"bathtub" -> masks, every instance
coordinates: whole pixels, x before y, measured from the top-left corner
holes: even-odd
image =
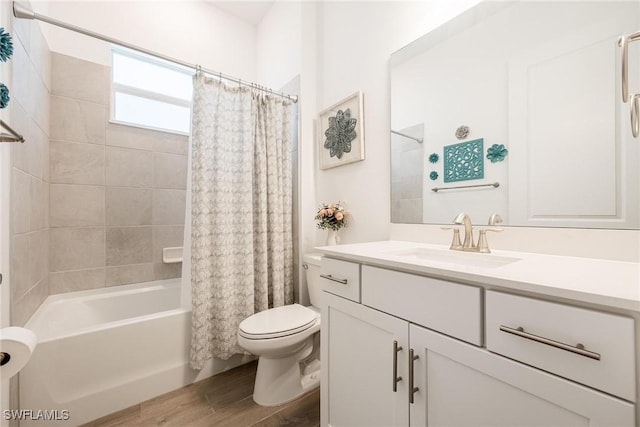
[[[214,359],[201,371],[193,371],[188,364],[191,318],[191,311],[180,307],[181,279],[158,281],[49,296],[33,315],[26,326],[38,336],[38,344],[30,361],[20,374],[20,409],[33,411],[33,418],[41,411],[48,411],[60,420],[45,425],[78,425],[101,417],[247,362],[254,358],[238,355],[226,361]],[[42,420],[21,420],[21,426],[44,425]]]

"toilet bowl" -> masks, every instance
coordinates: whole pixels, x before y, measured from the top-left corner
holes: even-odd
[[[320,287],[320,254],[304,254],[304,262],[311,305],[307,307],[295,304],[273,308],[255,314],[240,322],[237,336],[239,345],[247,351],[259,357],[253,396],[255,402],[264,406],[273,406],[288,402],[317,387],[320,381],[319,341],[320,321],[320,298],[322,293]]]

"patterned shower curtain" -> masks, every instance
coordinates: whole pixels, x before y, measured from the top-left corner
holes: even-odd
[[[246,87],[228,87],[215,79],[210,79],[199,73],[194,78],[194,94],[191,145],[191,264],[192,330],[190,362],[193,369],[201,369],[207,360],[213,357],[225,359],[243,351],[237,344],[236,335],[239,323],[253,313],[293,302],[292,197],[292,174],[290,146],[290,123],[291,105],[288,100],[256,93]]]

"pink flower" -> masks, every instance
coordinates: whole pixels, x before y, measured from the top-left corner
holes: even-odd
[[[328,208],[327,211],[328,216],[330,216],[334,214],[334,210],[330,208]]]
[[[326,215],[326,211],[325,209],[321,209],[318,214],[319,216],[324,217]]]
[[[343,213],[341,212],[337,212],[335,215],[335,219],[339,221],[343,219],[344,217]]]

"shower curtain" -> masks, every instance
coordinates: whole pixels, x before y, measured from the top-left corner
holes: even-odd
[[[191,230],[190,255],[191,267],[192,333],[190,362],[193,369],[201,369],[207,360],[213,357],[225,359],[243,351],[237,344],[236,336],[239,323],[253,313],[293,302],[292,195],[292,176],[290,142],[291,101],[256,93],[248,87],[229,87],[215,79],[210,79],[199,73],[194,78],[194,97],[192,117],[191,156]]]

